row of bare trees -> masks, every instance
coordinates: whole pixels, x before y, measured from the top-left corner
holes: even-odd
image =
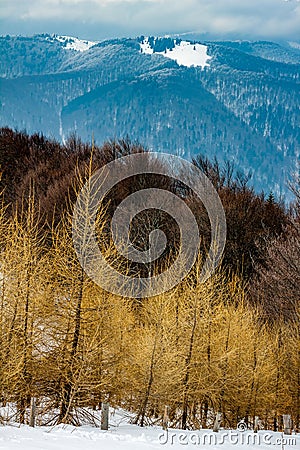
[[[84,174],[92,154],[93,171],[102,167],[111,161],[126,155],[146,151],[141,145],[124,140],[105,143],[100,147],[82,143],[78,137],[73,136],[63,145],[37,134],[30,136],[23,132],[17,132],[7,128],[0,128],[0,166],[2,174],[0,181],[0,188],[9,207],[8,212],[12,211],[14,205],[20,204],[29,193],[31,183],[33,182],[41,214],[50,224],[58,224],[63,213],[67,210],[71,213],[72,204],[76,198],[76,169]],[[223,266],[228,272],[241,273],[244,279],[250,280],[254,276],[256,263],[264,263],[266,252],[266,241],[281,235],[288,223],[288,216],[283,203],[276,201],[272,195],[268,197],[257,193],[249,186],[250,180],[236,171],[232,163],[221,164],[217,161],[211,161],[200,155],[193,162],[211,181],[217,190],[223,204],[228,225],[227,241],[224,255]],[[203,241],[203,247],[208,249],[210,242],[210,225],[208,216],[201,202],[195,203],[186,187],[165,177],[148,174],[129,178],[113,189],[107,201],[110,218],[120,202],[129,195],[140,189],[152,187],[169,190],[185,198],[195,215]],[[166,234],[170,243],[168,250],[178,241],[178,234],[173,222],[162,213],[152,216],[149,210],[145,227],[145,217],[141,215],[135,219],[135,241],[139,247],[143,242],[151,224],[159,225]]]

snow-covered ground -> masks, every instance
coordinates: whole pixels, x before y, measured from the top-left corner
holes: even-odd
[[[22,426],[14,425],[0,426],[0,450],[94,450],[98,449],[113,450],[155,450],[167,448],[176,450],[184,448],[204,448],[214,450],[246,449],[253,450],[262,450],[273,449],[287,450],[300,448],[300,435],[284,436],[280,433],[276,433],[268,431],[260,431],[255,435],[251,430],[243,433],[236,430],[222,430],[218,433],[214,433],[210,430],[191,431],[185,432],[178,430],[170,430],[166,434],[159,426],[142,428],[128,423],[128,417],[123,411],[112,411],[110,418],[110,426],[108,431],[103,431],[99,428],[88,426],[77,427],[61,425],[53,427],[41,427],[31,428],[26,425]]]
[[[82,52],[86,51],[97,43],[96,41],[81,40],[75,37],[65,36],[61,36],[55,35],[54,39],[61,43],[65,44],[65,48]]]
[[[169,49],[165,52],[158,52],[156,53],[176,61],[180,65],[188,67],[199,67],[203,68],[209,65],[208,61],[212,58],[207,53],[207,46],[200,44],[196,43],[195,45],[190,42],[186,41],[181,41],[180,44],[176,45],[174,49],[170,50]],[[142,52],[146,54],[152,54],[153,50],[149,44],[148,40],[146,39],[140,45]]]
[[[300,43],[296,42],[289,42],[287,43],[291,46],[290,47],[300,50]]]

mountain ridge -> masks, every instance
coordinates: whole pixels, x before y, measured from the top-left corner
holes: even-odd
[[[270,49],[278,48],[279,44],[267,42],[229,42],[185,40],[178,38],[141,37],[134,39],[125,38],[101,41],[80,50],[72,48],[74,38],[66,37],[51,38],[51,34],[31,37],[0,37],[0,55],[1,91],[0,125],[34,132],[38,131],[60,140],[77,131],[84,140],[90,140],[92,135],[99,144],[111,138],[128,136],[154,150],[175,152],[189,158],[200,152],[212,157],[234,160],[238,168],[253,172],[253,183],[256,189],[272,190],[277,196],[288,192],[286,185],[292,170],[299,171],[300,140],[298,123],[299,109],[299,83],[298,50],[280,46],[280,58],[294,61],[293,63],[266,59],[263,54],[270,55]],[[186,67],[167,57],[174,49],[179,53],[188,47],[189,55],[193,55],[192,48],[199,49],[205,46],[208,58],[206,66]],[[144,54],[140,45],[146,39],[151,40],[153,47],[153,54]]]

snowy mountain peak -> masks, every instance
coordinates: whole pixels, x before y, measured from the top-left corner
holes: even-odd
[[[68,50],[73,50],[81,52],[87,51],[90,48],[98,43],[94,41],[82,40],[75,37],[65,36],[53,35],[46,38],[48,40],[54,40],[59,42],[63,44],[64,47]]]
[[[167,37],[156,40],[153,38],[144,38],[140,43],[141,52],[145,54],[150,54],[157,53],[175,61],[180,65],[187,67],[199,67],[203,68],[209,66],[208,62],[212,57],[207,54],[207,46],[197,43],[193,44],[192,42],[178,39],[172,39]],[[164,50],[162,50],[162,46],[165,46]]]

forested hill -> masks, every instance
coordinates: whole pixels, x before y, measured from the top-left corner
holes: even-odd
[[[0,111],[0,125],[30,132],[42,132],[63,142],[74,130],[85,140],[91,141],[93,135],[99,145],[109,138],[121,138],[127,136],[142,143],[150,149],[170,152],[191,158],[200,152],[212,158],[215,154],[219,160],[230,159],[243,171],[253,173],[253,182],[256,189],[272,190],[276,194],[287,193],[286,182],[291,173],[299,169],[299,72],[300,52],[296,45],[265,42],[208,42],[168,38],[142,37],[135,39],[118,39],[99,42],[82,41],[78,39],[53,35],[40,35],[32,37],[0,37],[1,106]]]

